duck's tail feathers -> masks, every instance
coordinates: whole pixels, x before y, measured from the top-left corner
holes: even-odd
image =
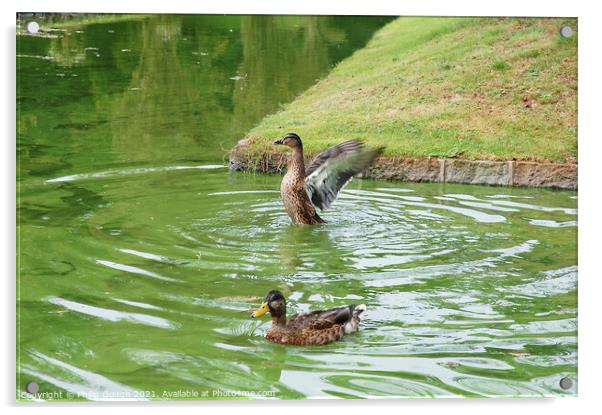
[[[355,307],[353,312],[354,316],[357,316],[360,320],[363,316],[362,315],[367,309],[367,308],[365,304],[360,304]]]
[[[366,304],[361,304],[354,307],[352,313],[352,317],[345,325],[344,329],[346,334],[348,334],[357,331],[360,322],[363,317],[363,313],[367,310]]]

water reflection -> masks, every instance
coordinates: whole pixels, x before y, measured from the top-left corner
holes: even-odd
[[[337,62],[367,42],[373,32],[391,18],[371,17],[342,19],[328,16],[232,16],[157,15],[129,20],[69,27],[50,39],[25,36],[18,37],[18,52],[21,68],[19,87],[20,131],[36,143],[49,143],[48,131],[53,130],[55,148],[45,156],[66,158],[77,165],[82,164],[82,151],[95,156],[95,162],[86,164],[97,165],[100,155],[104,164],[187,161],[222,161],[230,147],[264,116],[275,111],[325,74]],[[58,106],[49,111],[39,111],[46,104]],[[41,94],[49,94],[42,100],[35,99]],[[70,155],[71,146],[78,154]],[[49,58],[40,61],[36,56]]]
[[[346,257],[352,255],[352,252],[341,248],[344,247],[337,246],[335,241],[331,239],[330,233],[319,228],[313,227],[291,225],[284,228],[283,232],[276,236],[279,249],[280,261],[284,273],[293,274],[300,270],[307,269],[316,269],[320,270],[329,268],[334,272],[339,269],[343,268]]]
[[[69,68],[81,64],[86,58],[86,49],[82,37],[77,33],[66,32],[63,36],[57,37],[50,42],[50,46],[48,54],[48,58],[54,62],[56,62],[58,66]]]
[[[123,161],[133,162],[140,161],[163,160],[166,154],[173,154],[175,149],[189,151],[200,150],[203,143],[202,134],[205,118],[210,117],[220,118],[219,106],[211,109],[203,107],[207,100],[202,98],[202,82],[198,82],[195,72],[184,66],[178,56],[178,38],[181,31],[181,20],[167,16],[159,16],[144,20],[141,29],[141,43],[137,52],[138,65],[132,73],[129,85],[121,97],[112,104],[112,152]],[[193,157],[199,157],[198,153],[189,155]],[[186,159],[186,154],[182,152],[181,157]],[[213,80],[220,84],[219,80]]]
[[[243,46],[243,59],[237,72],[244,78],[235,82],[233,94],[235,120],[240,130],[245,130],[253,126],[262,115],[274,112],[280,105],[290,101],[303,89],[311,85],[327,71],[333,63],[328,49],[345,45],[346,33],[342,28],[337,27],[331,16],[247,16],[242,18],[241,27],[241,38]],[[285,53],[293,49],[296,53]]]

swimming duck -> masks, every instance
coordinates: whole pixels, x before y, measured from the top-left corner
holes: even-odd
[[[350,140],[339,144],[324,151],[316,156],[306,170],[304,162],[302,141],[296,133],[289,133],[273,143],[275,145],[283,145],[292,148],[292,154],[288,162],[287,171],[281,183],[281,194],[284,206],[294,224],[318,224],[326,222],[317,214],[315,207],[325,210],[332,204],[341,188],[355,176],[369,166],[382,149],[364,149],[362,142],[355,140]]]
[[[348,305],[343,307],[317,311],[304,314],[295,314],[287,320],[286,315],[286,300],[280,291],[272,290],[267,295],[261,306],[253,312],[252,317],[256,318],[261,317],[269,312],[272,318],[272,327],[267,331],[266,339],[272,342],[295,345],[321,345],[339,340],[345,335],[357,330],[363,313],[366,309],[366,305]]]

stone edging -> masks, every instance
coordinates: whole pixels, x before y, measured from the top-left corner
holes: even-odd
[[[548,187],[577,190],[578,186],[578,164],[545,163],[522,161],[501,161],[434,158],[415,158],[380,156],[362,176],[369,178],[418,182],[422,181],[515,186]],[[286,153],[267,152],[263,153],[252,153],[247,146],[246,140],[242,140],[230,151],[230,170],[263,172],[268,173],[282,172],[286,166]]]

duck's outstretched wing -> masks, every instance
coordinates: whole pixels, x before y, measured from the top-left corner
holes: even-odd
[[[368,167],[375,157],[382,152],[382,148],[374,149],[365,149],[360,141],[354,140],[350,140],[337,145],[324,151],[314,158],[312,162],[306,170],[305,187],[309,197],[314,205],[322,210],[328,208],[336,198],[340,189],[356,175]]]

